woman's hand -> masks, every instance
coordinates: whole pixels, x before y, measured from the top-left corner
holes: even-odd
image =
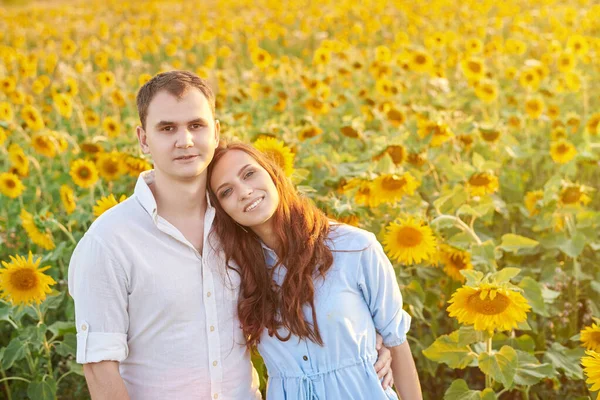
[[[378,352],[378,357],[374,367],[379,379],[383,378],[382,385],[383,389],[385,390],[393,385],[393,375],[391,367],[392,358],[390,350],[383,345],[383,339],[381,335],[377,332],[376,339],[376,348]]]

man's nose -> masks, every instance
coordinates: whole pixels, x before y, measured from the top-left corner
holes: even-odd
[[[178,138],[177,143],[176,142],[177,147],[187,148],[193,146],[193,136],[189,129],[185,128],[184,128]]]

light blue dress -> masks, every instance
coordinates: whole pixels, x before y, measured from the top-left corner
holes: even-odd
[[[330,237],[334,260],[325,278],[315,280],[315,306],[319,330],[324,343],[323,347],[309,340],[299,340],[295,335],[285,342],[269,336],[265,329],[258,348],[268,370],[267,400],[355,400],[399,399],[391,387],[384,391],[374,369],[377,357],[376,344],[376,331],[382,335],[385,347],[393,347],[404,343],[412,319],[402,308],[402,298],[393,268],[376,238],[372,233],[346,225],[332,225]],[[277,260],[275,252],[263,244],[267,265],[274,266]],[[277,267],[274,276],[276,282],[282,285],[286,267]],[[312,323],[311,309],[306,305],[304,313],[306,320]],[[287,330],[280,330],[280,334],[286,336]]]

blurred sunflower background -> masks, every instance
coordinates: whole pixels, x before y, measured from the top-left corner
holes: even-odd
[[[224,136],[250,142],[275,160],[295,184],[333,218],[375,232],[395,266],[406,309],[414,319],[408,336],[427,399],[595,399],[600,385],[600,238],[600,199],[597,192],[600,175],[600,3],[586,0],[428,1],[301,1],[286,3],[271,0],[175,1],[57,1],[47,2],[0,2],[0,363],[0,397],[10,399],[88,398],[81,366],[74,363],[75,339],[73,300],[67,295],[66,268],[75,244],[98,216],[131,194],[139,172],[152,168],[152,160],[140,154],[133,129],[139,123],[134,99],[138,89],[157,72],[187,68],[210,81],[217,94],[217,112]]]

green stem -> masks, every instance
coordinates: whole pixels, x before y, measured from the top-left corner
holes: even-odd
[[[492,355],[492,337],[490,336],[487,341],[486,344],[486,351],[491,357]],[[490,375],[486,374],[486,388],[492,388],[493,382],[492,378]]]
[[[62,379],[69,375],[70,374],[74,372],[75,371],[71,370],[67,372],[61,376],[59,378],[56,383],[57,386],[57,388]]]
[[[437,221],[446,220],[452,220],[458,228],[464,232],[469,234],[475,241],[479,245],[483,244],[481,241],[473,230],[459,218],[455,216],[447,215],[440,215],[434,219],[431,223],[433,226]]]
[[[12,400],[12,395],[9,384],[8,383],[9,377],[8,379],[3,368],[0,365],[0,374],[2,377],[1,381],[5,382],[4,383],[5,391],[7,396],[7,400]]]
[[[8,317],[4,320],[8,322],[17,330],[19,329],[18,325],[9,317],[11,316],[6,316]]]
[[[44,333],[44,338],[43,345],[48,361],[48,371],[50,376],[53,377],[52,359],[51,356],[50,348],[46,337],[46,333]],[[44,317],[41,311],[40,306],[39,304],[36,304],[35,308],[39,318],[39,321],[38,326],[42,324],[43,324],[44,318]]]
[[[77,243],[72,234],[65,226],[56,220],[54,219],[50,220],[62,231],[64,232],[71,241],[72,243],[76,245]]]
[[[24,381],[30,383],[31,381],[27,379],[20,377],[5,377],[7,378],[0,379],[0,382],[3,382],[11,380],[17,380]]]

